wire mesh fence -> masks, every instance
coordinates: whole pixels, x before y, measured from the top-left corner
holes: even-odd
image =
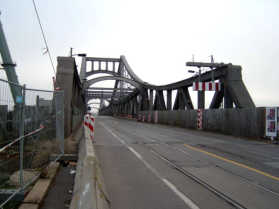
[[[58,158],[64,154],[64,95],[63,91],[49,91],[34,89],[30,89],[8,82],[0,78],[0,209],[10,200],[25,189],[30,184],[39,176],[40,172],[49,162],[50,154],[56,153]],[[16,97],[11,94],[11,88],[20,88],[22,94]]]

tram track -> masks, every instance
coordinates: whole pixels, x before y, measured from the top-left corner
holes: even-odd
[[[220,198],[224,200],[226,202],[238,209],[247,209],[247,208],[235,200],[234,200],[222,192],[216,189],[201,179],[187,171],[183,168],[174,163],[164,156],[155,150],[153,148],[149,147],[150,152],[160,159],[167,163],[168,165],[179,172],[186,177],[191,179],[219,197]]]

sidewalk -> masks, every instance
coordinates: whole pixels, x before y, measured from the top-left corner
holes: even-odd
[[[48,192],[40,209],[66,209],[70,207],[70,205],[73,193],[74,182],[76,171],[76,162],[70,161],[64,161],[60,163],[60,168],[49,191]],[[78,154],[78,144],[83,137],[83,125],[81,125],[79,129],[78,129],[69,137],[65,141],[65,153],[72,154]]]
[[[75,173],[76,165],[70,162],[68,165],[64,166],[61,163],[60,168],[50,189],[41,207],[39,208],[44,209],[68,209],[70,205],[73,190]]]

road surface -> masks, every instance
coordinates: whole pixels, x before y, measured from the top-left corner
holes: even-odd
[[[199,209],[221,209],[240,208],[263,209],[279,209],[279,146],[255,141],[239,139],[239,138],[168,126],[136,122],[137,121],[98,116],[96,120],[95,129],[95,148],[103,173],[112,209]]]

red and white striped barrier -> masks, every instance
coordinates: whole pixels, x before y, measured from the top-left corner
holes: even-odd
[[[0,153],[6,149],[10,147],[17,142],[25,138],[26,137],[30,136],[39,132],[45,128],[42,124],[41,124],[39,128],[23,136],[18,137],[20,138],[15,139],[10,143],[0,148]]]
[[[197,129],[202,129],[202,109],[198,109],[197,112]]]
[[[193,85],[193,90],[196,91],[220,91],[221,88],[220,83],[210,82],[194,82]]]
[[[92,115],[88,114],[87,113],[84,117],[84,125],[86,133],[87,131],[89,132],[89,136],[92,141],[94,140],[94,131],[95,123],[95,119]]]

